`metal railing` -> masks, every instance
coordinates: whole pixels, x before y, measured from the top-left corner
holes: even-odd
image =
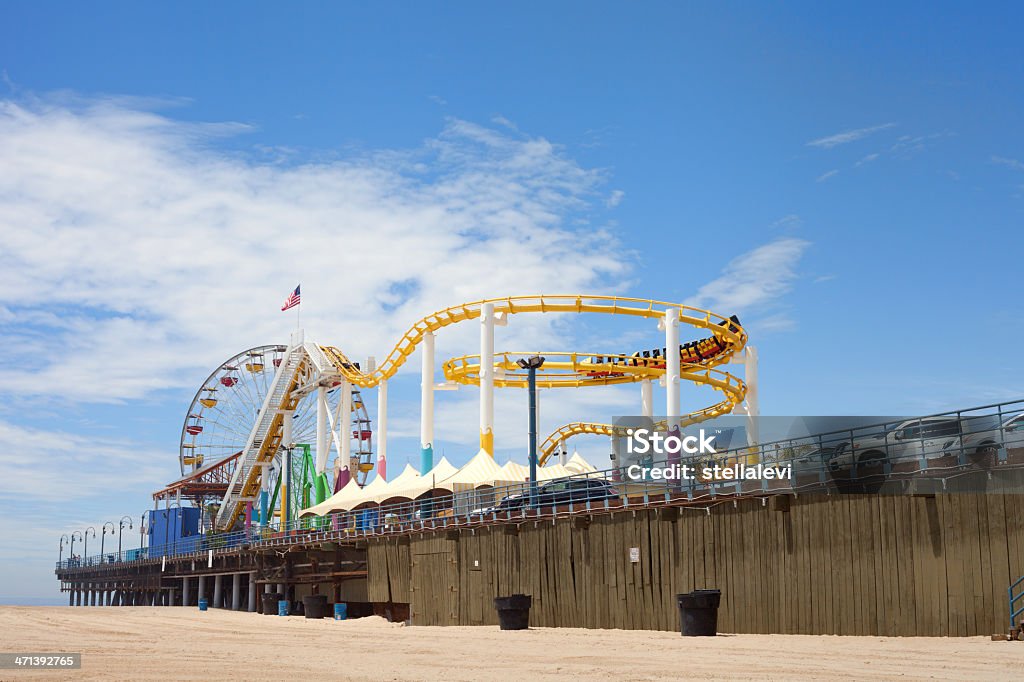
[[[1009,611],[1009,619],[1011,629],[1017,626],[1017,618],[1024,614],[1024,602],[1020,607],[1015,609],[1015,603],[1020,600],[1024,600],[1024,576],[1020,576],[1008,589]],[[1022,589],[1018,594],[1014,595],[1014,591],[1019,585]]]
[[[688,479],[660,479],[652,471],[669,463],[664,459],[586,473],[541,482],[536,506],[529,505],[527,480],[454,492],[436,489],[418,498],[384,504],[362,503],[358,508],[333,511],[323,516],[294,519],[283,526],[277,521],[232,532],[201,534],[150,547],[61,560],[57,570],[79,569],[237,551],[244,546],[269,546],[338,541],[449,528],[506,523],[665,505],[686,505],[705,509],[722,500],[786,493],[901,493],[984,492],[995,473],[1000,476],[998,492],[1024,493],[1024,399],[940,414],[896,419],[865,426],[735,448],[716,453],[713,458],[682,458],[679,463],[694,467],[698,474]],[[702,476],[704,467],[755,467],[759,464],[790,471],[785,479],[722,480]],[[935,433],[921,433],[930,427]]]

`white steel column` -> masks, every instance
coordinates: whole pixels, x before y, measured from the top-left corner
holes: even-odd
[[[241,600],[241,578],[243,576],[239,573],[234,573],[232,579],[231,610],[237,611],[240,610]]]
[[[678,428],[680,420],[680,363],[679,340],[679,311],[675,308],[671,308],[665,311],[665,319],[664,323],[666,344],[666,372],[665,376],[666,388],[666,406],[669,431]]]
[[[352,389],[351,384],[347,379],[342,381],[341,388],[341,412],[338,429],[341,448],[340,457],[342,466],[348,470],[351,478],[355,476],[354,466],[351,459],[352,421],[351,417],[352,409]]]
[[[649,418],[653,418],[653,396],[652,383],[650,379],[643,379],[641,382],[641,412],[644,417]]]
[[[744,377],[747,388],[746,399],[747,429],[747,438],[749,446],[757,446],[759,442],[759,425],[758,421],[759,415],[758,390],[758,356],[756,348],[748,345],[745,350],[744,365]],[[753,460],[747,463],[756,463],[761,459],[755,454]]]
[[[434,373],[435,351],[435,338],[433,332],[428,331],[424,335],[421,350],[422,367],[421,372],[421,454],[420,471],[424,474],[433,468],[434,412]]]
[[[378,387],[378,405],[377,470],[378,474],[383,480],[387,480],[387,387],[388,383],[386,379],[381,381]]]
[[[319,474],[325,472],[330,448],[330,441],[328,437],[329,424],[328,419],[327,388],[321,385],[316,392],[317,409],[316,432],[316,473]]]
[[[494,331],[495,319],[493,303],[483,303],[481,312],[480,363],[480,447],[493,457],[494,450],[493,437],[494,413]]]

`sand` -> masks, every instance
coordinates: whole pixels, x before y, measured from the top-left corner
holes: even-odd
[[[972,680],[1017,678],[1024,669],[1024,642],[994,642],[986,638],[911,638],[769,635],[726,635],[713,638],[688,638],[665,632],[539,628],[505,633],[494,627],[407,627],[378,618],[332,621],[186,608],[123,607],[119,608],[0,607],[0,652],[82,652],[83,668],[76,671],[0,671],[0,679],[209,680],[434,680],[455,681],[596,679],[605,680],[750,679],[804,680],[819,679],[945,679]]]

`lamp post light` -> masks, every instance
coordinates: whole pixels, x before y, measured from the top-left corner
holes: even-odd
[[[537,443],[536,386],[536,370],[543,366],[545,358],[538,356],[533,356],[529,358],[517,360],[517,364],[528,371],[529,419],[529,490],[530,506],[536,509],[538,502],[537,469],[538,462]]]
[[[70,538],[71,542],[70,543],[70,548],[71,560],[74,561],[74,555],[73,548],[76,532],[79,536],[79,539],[82,539],[80,531],[72,531]]]
[[[122,561],[121,552],[121,537],[123,533],[123,529],[125,520],[128,520],[128,524],[130,531],[133,527],[131,517],[126,515],[120,519],[119,523],[118,544],[118,561]]]
[[[140,549],[144,548],[144,543],[147,531],[147,527],[145,522],[146,518],[146,511],[140,517]]]
[[[62,551],[65,543],[68,539],[67,534],[63,534],[60,539],[59,549],[59,553],[58,566],[60,566],[62,559]]]
[[[84,540],[83,559],[87,566],[89,562],[89,558],[87,550],[87,545],[88,535],[89,531],[92,531],[93,538],[95,538],[95,531],[94,527],[90,526],[83,532]]]
[[[105,562],[105,544],[106,526],[109,525],[111,526],[111,535],[114,531],[114,524],[108,521],[104,523],[102,527],[101,542],[101,564]]]

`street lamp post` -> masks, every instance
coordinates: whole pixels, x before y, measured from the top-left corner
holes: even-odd
[[[87,548],[88,533],[91,529],[94,539],[95,537],[95,528],[91,526],[84,530],[84,540],[83,559],[88,566],[89,558]]]
[[[128,523],[130,531],[133,527],[131,517],[126,515],[120,519],[119,523],[118,544],[118,561],[122,561],[121,550],[121,537],[123,533],[123,525],[126,519]]]
[[[145,522],[146,516],[146,511],[140,517],[140,551],[144,546],[144,542],[147,530]]]
[[[74,555],[73,548],[76,532],[79,536],[80,541],[81,539],[81,531],[72,531],[70,538],[71,542],[70,543],[70,548],[71,560],[74,561]]]
[[[58,566],[62,563],[62,553],[63,547],[68,538],[67,534],[63,534],[60,539]]]
[[[101,565],[105,560],[105,544],[106,526],[109,525],[111,526],[111,535],[114,531],[114,524],[111,522],[104,522],[102,527],[101,544]]]
[[[538,505],[537,467],[538,463],[537,442],[536,387],[536,370],[543,366],[545,358],[538,356],[533,356],[529,358],[517,360],[517,364],[528,371],[529,419],[529,488],[530,506],[534,508]]]

